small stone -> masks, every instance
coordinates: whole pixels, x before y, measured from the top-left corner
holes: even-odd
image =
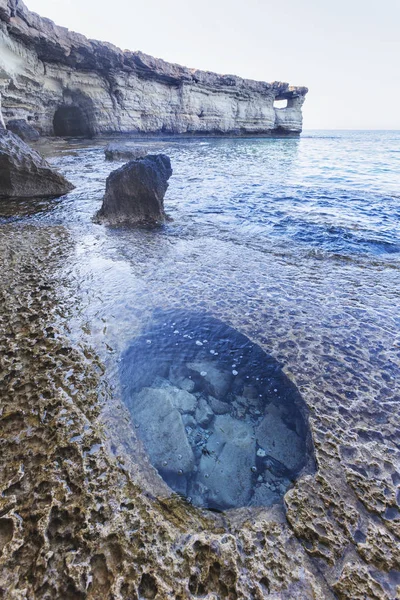
[[[208,425],[214,416],[214,414],[207,402],[204,398],[200,398],[198,406],[195,413],[195,419],[200,425],[204,427]]]

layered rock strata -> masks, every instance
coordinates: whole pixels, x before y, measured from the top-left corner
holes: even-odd
[[[186,68],[137,52],[123,51],[110,44],[87,39],[29,11],[21,0],[0,0],[0,92],[3,96],[4,120],[25,119],[46,135],[75,136],[91,136],[98,133],[122,132],[180,134],[252,134],[297,135],[302,129],[302,105],[308,90],[304,87],[294,87],[282,82],[266,83]],[[275,100],[287,100],[287,108],[274,107]]]

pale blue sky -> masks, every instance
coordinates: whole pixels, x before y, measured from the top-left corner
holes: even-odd
[[[157,57],[192,67],[268,81],[278,80],[309,87],[310,91],[304,107],[304,128],[400,129],[400,0],[248,0],[244,1],[230,0],[140,0],[67,0],[25,0],[28,7],[62,25],[96,39],[109,41],[122,48],[140,50]]]

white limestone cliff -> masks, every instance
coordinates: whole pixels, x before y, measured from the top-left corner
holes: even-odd
[[[110,44],[87,39],[29,11],[21,0],[0,0],[0,93],[3,99],[3,116],[6,122],[11,119],[25,119],[46,135],[90,135],[115,132],[197,134],[268,134],[297,135],[302,129],[302,106],[308,88],[293,87],[281,82],[267,83],[185,68],[138,52],[122,51]],[[274,101],[287,99],[287,108],[274,108]]]

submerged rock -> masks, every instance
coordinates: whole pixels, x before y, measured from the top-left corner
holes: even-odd
[[[122,144],[114,143],[110,143],[104,148],[105,156],[106,160],[113,161],[124,160],[128,161],[137,159],[145,157],[149,152],[147,148],[138,146],[134,147],[130,147]]]
[[[270,456],[284,465],[290,470],[297,471],[305,464],[305,443],[295,432],[287,427],[275,410],[271,409],[264,417],[262,421],[256,430],[256,436],[259,446],[265,451],[266,455]]]
[[[75,187],[55,170],[36,151],[31,148],[19,137],[11,132],[0,129],[0,198],[56,197],[66,194]]]
[[[162,154],[149,155],[144,158],[130,162],[110,174],[106,183],[106,191],[102,207],[95,217],[96,222],[106,222],[110,224],[146,224],[155,225],[163,223],[167,218],[164,209],[164,197],[168,187],[168,181],[172,174],[172,170],[169,157]]]
[[[132,400],[134,411],[134,418],[146,449],[154,466],[158,469],[175,474],[190,472],[194,466],[194,456],[188,441],[181,415],[176,406],[179,402],[176,391],[165,388],[144,388],[140,393],[136,394]]]
[[[228,372],[219,369],[211,362],[205,361],[193,362],[188,364],[188,366],[198,378],[200,376],[208,386],[209,392],[218,399],[223,400],[226,396],[230,388],[232,380],[232,375]]]
[[[39,140],[40,134],[37,130],[23,119],[13,119],[8,121],[7,125],[7,129],[13,133],[17,135],[24,141],[29,142],[33,142]]]
[[[255,463],[255,445],[254,430],[251,424],[247,422],[242,422],[227,415],[216,416],[211,432],[211,436],[208,442],[207,447],[200,460],[198,480],[201,485],[203,495],[205,487],[205,498],[208,506],[225,507],[245,506],[249,502],[252,492],[252,480],[253,474],[251,470]],[[199,498],[197,503],[201,504],[202,500]]]
[[[214,414],[206,400],[200,397],[197,409],[195,414],[196,420],[199,425],[203,427],[207,426],[210,423],[214,416]]]

